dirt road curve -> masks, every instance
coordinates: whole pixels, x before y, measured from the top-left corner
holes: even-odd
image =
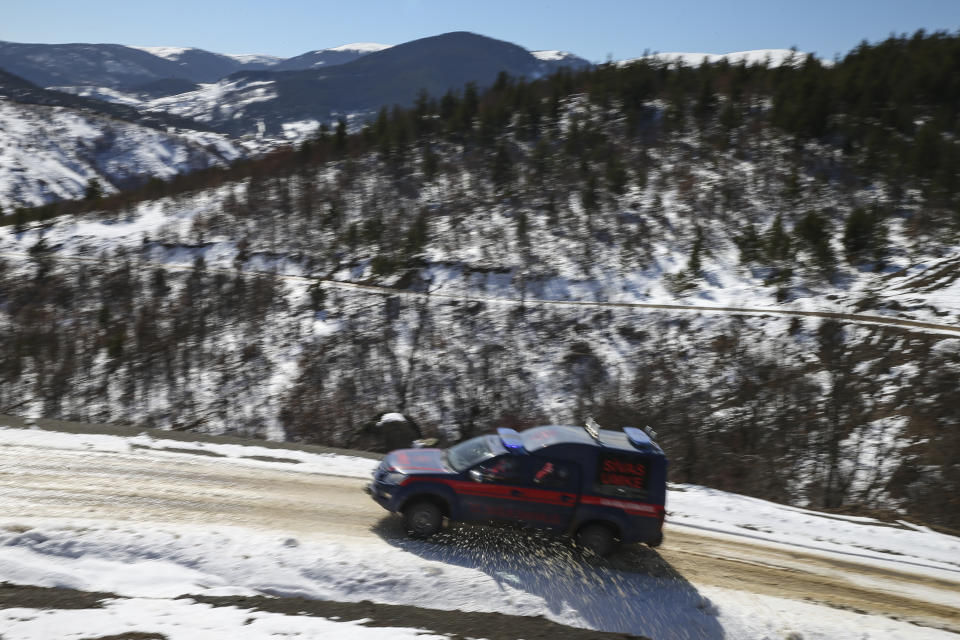
[[[651,311],[669,311],[681,313],[715,313],[740,316],[767,316],[810,317],[839,320],[856,324],[894,326],[911,330],[930,331],[948,335],[960,334],[960,325],[935,323],[907,318],[831,311],[796,310],[778,307],[758,308],[630,302],[608,302],[527,298],[521,299],[461,293],[422,292],[308,276],[269,273],[273,277],[290,282],[306,284],[318,283],[327,288],[361,293],[419,299],[468,301],[513,306],[518,305],[574,308],[578,307],[631,310],[638,312]],[[104,263],[103,257],[67,256],[58,256],[58,260],[79,263]],[[194,266],[163,263],[158,266],[170,271],[190,271]],[[23,260],[30,258],[26,252],[0,252],[0,256]],[[207,267],[207,272],[235,275],[236,271],[232,269]],[[265,272],[245,270],[248,275],[269,275]]]
[[[361,537],[378,535],[374,529],[381,527],[386,513],[360,493],[364,480],[243,466],[198,456],[172,458],[138,453],[104,453],[88,451],[44,450],[38,455],[6,455],[0,474],[0,494],[15,514],[43,517],[97,518],[177,524],[216,522],[287,533],[307,539],[318,532]],[[882,615],[960,633],[960,609],[901,594],[956,593],[960,588],[960,575],[955,583],[916,575],[905,566],[903,571],[873,567],[856,562],[826,558],[801,550],[759,545],[746,538],[735,540],[700,534],[694,529],[670,527],[665,544],[655,553],[643,547],[624,551],[609,561],[617,569],[641,573],[655,567],[695,584],[710,585],[827,604],[836,607]]]

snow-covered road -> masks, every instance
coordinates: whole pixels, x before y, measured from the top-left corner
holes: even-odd
[[[692,486],[677,486],[670,492],[667,541],[657,552],[641,547],[625,550],[604,564],[586,562],[560,540],[534,539],[522,532],[476,528],[455,530],[433,542],[406,541],[397,522],[360,492],[375,460],[259,447],[161,440],[147,435],[125,437],[0,428],[0,581],[110,593],[145,601],[142,607],[170,622],[170,608],[200,607],[199,619],[222,616],[226,628],[245,619],[172,598],[186,593],[201,596],[249,596],[261,594],[351,602],[367,601],[441,609],[539,615],[573,626],[646,635],[650,637],[759,638],[955,638],[960,631],[960,540],[919,527],[850,517],[828,516]],[[0,636],[6,639],[48,637],[34,629],[40,618],[68,629],[70,611],[41,618],[16,608],[0,611]],[[137,618],[138,631],[163,633],[170,638],[200,637],[147,616]],[[130,599],[107,607],[116,625],[127,624]],[[320,627],[305,626],[293,637],[321,637]],[[263,628],[287,628],[272,616]]]

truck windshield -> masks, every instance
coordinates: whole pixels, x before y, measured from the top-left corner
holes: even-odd
[[[446,462],[453,469],[458,472],[462,471],[480,462],[497,454],[496,452],[491,449],[489,436],[480,436],[465,441],[453,446],[446,450]]]

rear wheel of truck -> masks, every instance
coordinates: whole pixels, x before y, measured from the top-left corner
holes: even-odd
[[[584,526],[577,532],[576,539],[578,545],[587,551],[601,557],[606,556],[613,552],[616,546],[616,542],[613,531],[608,526],[597,523],[592,523]]]

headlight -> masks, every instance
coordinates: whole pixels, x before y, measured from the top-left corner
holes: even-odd
[[[396,472],[388,473],[382,477],[381,482],[385,484],[395,485],[399,485],[407,478],[407,474]]]

